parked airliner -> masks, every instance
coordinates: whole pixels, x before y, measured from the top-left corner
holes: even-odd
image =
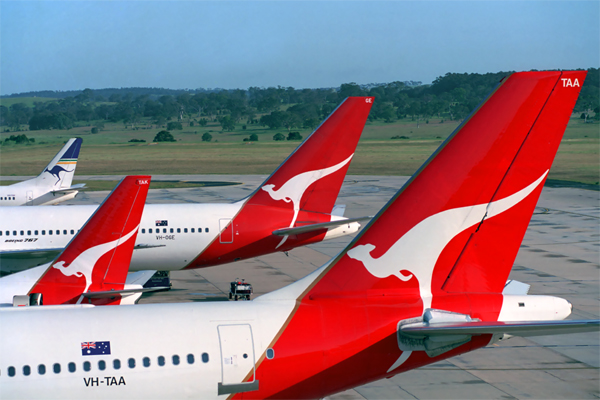
[[[345,100],[283,163],[255,192],[245,199],[229,204],[152,204],[145,207],[130,270],[172,270],[207,267],[280,251],[286,251],[296,247],[357,232],[360,219],[350,220],[332,213],[336,199],[353,156],[373,101],[373,97],[352,97]],[[66,207],[43,207],[11,209],[0,208],[0,266],[3,273],[24,269],[50,261],[68,242],[95,210],[97,206],[70,206]]]
[[[41,173],[35,178],[7,186],[0,186],[0,206],[41,205],[52,205],[72,199],[77,195],[79,189],[85,186],[85,184],[72,185],[72,182],[82,141],[82,138],[71,138],[56,155]]]
[[[0,398],[84,399],[89,398],[218,398],[319,398],[480,348],[512,335],[530,336],[599,330],[599,321],[561,321],[571,313],[571,303],[558,297],[503,293],[505,284],[585,77],[586,71],[516,73],[503,80],[490,97],[463,123],[350,244],[331,261],[299,281],[248,302],[222,302],[138,305],[131,307],[70,306],[5,308],[0,310]]]
[[[150,182],[150,176],[129,176],[122,180],[75,236],[57,258],[50,263],[0,278],[0,307],[11,306],[77,304],[85,303],[99,305],[134,304],[146,290],[142,286],[156,271],[140,271],[128,274],[129,266]]]

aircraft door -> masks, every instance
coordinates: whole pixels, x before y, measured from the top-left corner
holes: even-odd
[[[26,194],[26,205],[33,205],[33,192],[31,191],[27,191]]]
[[[220,344],[221,356],[222,378],[218,385],[218,395],[244,392],[258,390],[258,380],[255,379],[255,357],[251,325],[247,324],[236,324],[232,325],[221,325],[217,326]]]
[[[220,243],[232,243],[233,241],[233,226],[232,219],[230,218],[225,218],[223,219],[219,219],[220,239]]]

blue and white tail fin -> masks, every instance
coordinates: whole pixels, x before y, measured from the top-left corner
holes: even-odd
[[[70,188],[72,183],[81,146],[82,140],[81,138],[71,138],[65,145],[56,155],[36,179],[37,186],[46,186],[51,187],[55,190],[66,189]]]

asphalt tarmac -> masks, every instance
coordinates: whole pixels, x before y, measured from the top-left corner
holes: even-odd
[[[334,395],[331,399],[594,399],[600,398],[600,333],[591,333],[528,338],[515,337],[483,349]],[[555,295],[569,300],[574,308],[570,319],[598,319],[600,315],[600,192],[582,189],[545,187],[519,252],[510,278],[532,285],[529,294]],[[293,282],[319,267],[343,249],[352,237],[344,237],[291,251],[287,254],[279,253],[216,267],[171,273],[173,287],[170,291],[144,295],[139,303],[207,301],[227,301],[229,282],[241,277],[252,283],[255,297]],[[242,199],[256,189],[266,176],[187,175],[183,176],[153,176],[153,180],[220,181],[241,182],[234,186],[150,190],[147,203],[204,202],[226,202]],[[376,214],[406,181],[408,177],[347,176],[337,203],[347,205],[346,217],[357,217]],[[70,204],[100,203],[108,192],[81,192]],[[78,179],[99,179],[116,180],[119,176],[86,177],[78,175]]]

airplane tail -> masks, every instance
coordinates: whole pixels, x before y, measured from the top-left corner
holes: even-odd
[[[435,306],[435,295],[458,293],[502,293],[503,289],[585,78],[586,71],[566,71],[562,72],[531,72],[515,73],[504,79],[493,92],[455,131],[340,255],[314,278],[304,293],[310,298],[345,296],[368,293],[373,295],[412,294],[423,301],[423,309]]]
[[[82,140],[81,138],[71,138],[65,145],[56,155],[36,179],[36,180],[40,186],[48,186],[56,189],[67,188],[71,187],[81,146]]]
[[[329,214],[332,210],[370,111],[374,97],[349,97],[343,101],[319,127],[301,143],[301,144],[250,197],[247,204],[291,208],[297,216],[298,210]]]
[[[58,257],[51,263],[46,272],[32,288],[28,294],[43,293],[43,304],[64,304],[81,303],[85,293],[93,304],[119,304],[120,298],[119,291],[123,291],[150,182],[150,176],[128,176],[123,179],[105,200]],[[114,291],[115,296],[88,296],[92,292],[107,292]]]

